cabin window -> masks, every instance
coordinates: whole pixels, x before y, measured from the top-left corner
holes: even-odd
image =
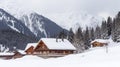
[[[49,54],[49,51],[47,51],[47,54]]]
[[[41,50],[39,53],[42,54]]]
[[[63,54],[66,54],[65,50],[64,52],[63,50]]]
[[[37,52],[34,52],[34,54],[37,54]]]
[[[34,52],[34,54],[40,54],[40,52]]]
[[[62,53],[62,51],[57,51],[57,53]]]
[[[69,55],[71,52],[72,51],[68,51]]]
[[[33,54],[30,52],[28,52],[28,54]]]
[[[43,51],[43,54],[46,54],[46,51]]]
[[[51,53],[55,53],[55,51],[51,51]]]

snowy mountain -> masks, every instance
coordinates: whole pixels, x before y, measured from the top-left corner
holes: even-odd
[[[97,25],[101,25],[102,20],[105,20],[102,18],[97,16],[93,16],[89,14],[88,14],[85,12],[81,12],[83,11],[79,12],[73,12],[61,13],[57,14],[47,15],[46,16],[55,22],[59,25],[68,30],[71,28],[75,31],[77,31],[75,30],[79,28],[77,27],[82,27],[83,29],[84,31],[87,26],[90,27],[94,27],[94,29]]]
[[[27,44],[27,43],[32,42],[37,42],[39,38],[40,39],[42,37],[53,37],[57,35],[62,31],[63,31],[63,28],[62,28],[52,21],[47,18],[46,18],[43,16],[36,13],[31,13],[27,15],[21,16],[23,17],[19,20],[13,16],[9,13],[2,9],[0,9],[0,45],[3,46],[4,46],[4,50],[0,50],[2,51],[6,51],[6,50],[10,51],[14,50],[14,46],[16,50],[17,49],[24,49]]]
[[[38,40],[36,39],[34,34],[19,20],[17,19],[13,16],[2,9],[0,9],[0,46],[3,46],[4,48],[1,47],[0,50],[0,51],[4,51],[3,52],[7,50],[7,51],[11,51],[15,48],[13,47],[16,47],[16,49],[24,49],[27,43],[32,42],[34,42]]]
[[[0,30],[7,30],[7,29],[16,31],[20,33],[22,33],[28,35],[34,36],[32,32],[19,20],[17,19],[13,16],[2,9],[0,9]]]
[[[14,0],[5,0],[0,2],[0,7],[5,9],[6,11],[10,13],[17,18],[21,19],[19,18],[22,17],[22,16],[27,14],[27,15],[31,13],[32,12],[37,12],[39,14],[43,15],[53,21],[57,24],[64,28],[68,30],[71,28],[73,28],[74,32],[80,25],[83,29],[84,30],[86,26],[92,27],[96,27],[96,26],[101,24],[101,21],[104,19],[102,18],[97,16],[93,16],[84,11],[82,11],[82,10],[78,12],[73,10],[69,11],[68,12],[66,8],[66,10],[67,12],[62,13],[64,12],[57,13],[49,12],[51,13],[47,12],[47,7],[45,7],[45,5],[42,0],[40,3],[39,0],[38,1],[30,0],[31,1],[27,0],[23,1],[25,0],[16,0],[18,1]],[[37,35],[36,33],[33,34]],[[50,2],[52,2],[51,0]],[[53,8],[52,6],[51,8]]]
[[[20,20],[31,30],[32,33],[33,31],[34,35],[35,35],[39,38],[44,37],[53,37],[53,36],[58,34],[64,29],[62,28],[56,24],[56,23],[45,17],[36,13],[31,13],[23,16],[22,16]]]

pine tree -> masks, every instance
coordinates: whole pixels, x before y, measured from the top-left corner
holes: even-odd
[[[84,36],[84,41],[85,49],[88,49],[90,47],[90,43],[89,30],[87,26],[86,29]]]
[[[113,24],[114,24],[113,28],[114,26],[114,31],[113,34],[114,32],[113,36],[113,40],[119,42],[120,40],[120,12],[119,12],[114,19]]]
[[[90,39],[92,42],[95,38],[94,34],[94,30],[93,27],[90,31]]]
[[[72,28],[71,28],[68,34],[68,39],[72,44],[74,41],[74,34]]]
[[[113,41],[117,41],[117,33],[116,24],[116,20],[114,18],[112,25],[112,37]]]
[[[102,39],[106,39],[108,35],[107,34],[107,22],[106,21],[102,21],[101,30],[101,37]]]
[[[79,27],[74,36],[74,44],[77,49],[78,53],[81,52],[83,52],[85,48],[84,47],[83,35],[81,27]]]
[[[95,39],[100,39],[101,37],[101,29],[98,25],[95,30]]]
[[[67,35],[64,30],[64,29],[59,33],[58,38],[61,38],[62,40],[67,37]]]
[[[107,29],[108,39],[110,37],[112,29],[112,21],[111,17],[108,17],[107,22]]]
[[[79,27],[77,33],[76,32],[77,37],[75,37],[81,40],[83,39],[83,36],[81,27]]]

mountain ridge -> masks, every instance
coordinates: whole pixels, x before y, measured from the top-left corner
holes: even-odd
[[[53,36],[58,34],[64,29],[62,28],[54,22],[47,18],[43,16],[38,14],[39,13],[30,13],[32,14],[24,15],[20,20],[34,33],[37,37],[41,38],[42,37],[53,37]]]
[[[29,15],[24,15],[23,18],[25,20],[18,19],[13,16],[7,12],[3,9],[0,9],[0,35],[1,33],[0,37],[1,35],[0,41],[0,45],[5,46],[4,49],[5,47],[7,51],[9,48],[9,52],[10,51],[17,49],[21,49],[23,50],[27,44],[28,43],[33,42],[37,42],[40,38],[49,37],[55,37],[64,29],[62,28],[58,25],[49,19],[43,16],[36,13],[32,13]],[[67,31],[66,29],[65,31]]]

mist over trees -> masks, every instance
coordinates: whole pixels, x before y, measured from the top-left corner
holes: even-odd
[[[68,34],[68,40],[76,47],[78,52],[83,52],[85,50],[90,48],[91,47],[90,42],[95,39],[107,39],[111,38],[114,40],[112,41],[119,42],[120,42],[120,12],[112,19],[111,17],[107,17],[109,18],[105,21],[106,20],[102,21],[101,27],[99,24],[97,27],[92,28],[86,27],[86,30],[82,30],[82,29],[80,26],[78,29],[74,34],[72,29],[71,28]]]

